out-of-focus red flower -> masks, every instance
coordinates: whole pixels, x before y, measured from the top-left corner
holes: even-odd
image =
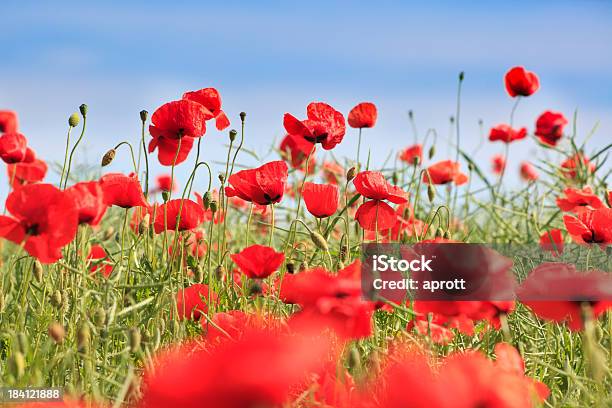
[[[407,194],[399,187],[391,185],[386,179],[382,173],[373,171],[364,171],[357,174],[353,182],[358,192],[363,196],[371,199],[360,206],[355,214],[355,218],[363,229],[371,231],[376,230],[380,231],[392,228],[396,222],[396,216],[393,208],[382,200],[388,200],[399,205],[408,201]]]
[[[567,177],[574,180],[579,172],[583,173],[593,173],[595,170],[595,164],[591,163],[588,158],[581,153],[576,153],[576,154],[568,158],[561,163],[561,170],[563,174]]]
[[[410,165],[418,164],[422,162],[423,152],[423,148],[421,144],[414,144],[416,145],[409,146],[400,152],[399,157],[400,160]]]
[[[406,331],[414,330],[419,334],[423,336],[429,336],[432,342],[444,345],[449,343],[455,336],[454,332],[445,326],[446,320],[439,317],[439,315],[433,315],[431,322],[425,315],[417,315],[414,319],[409,322],[406,327]]]
[[[178,291],[176,296],[178,315],[179,319],[190,319],[199,320],[203,314],[208,313],[208,306],[209,298],[212,303],[217,302],[217,294],[211,290],[209,294],[209,285],[197,283]]]
[[[184,199],[173,199],[159,206],[157,210],[154,222],[154,229],[157,234],[167,230],[174,231],[176,230],[181,231],[192,230],[199,226],[203,221],[204,217],[204,211],[202,207],[192,200]]]
[[[156,176],[155,180],[156,185],[154,191],[157,192],[164,192],[162,191],[171,192],[175,192],[178,190],[178,186],[176,180],[173,181],[171,175],[167,174],[163,174]]]
[[[108,255],[105,249],[100,245],[92,245],[89,253],[87,259],[91,262],[90,271],[93,274],[99,271],[106,279],[110,276],[113,270],[113,266],[104,262],[108,260]]]
[[[226,129],[231,124],[227,116],[221,108],[221,98],[219,92],[214,88],[205,88],[197,91],[186,92],[183,96],[183,99],[190,100],[198,103],[205,107],[212,115],[215,119],[216,128],[220,131]]]
[[[501,141],[506,143],[510,143],[514,141],[519,140],[526,138],[527,134],[527,128],[523,127],[517,130],[513,128],[506,124],[500,124],[490,129],[489,137],[489,141]]]
[[[556,253],[561,254],[563,251],[563,238],[562,233],[560,229],[551,229],[551,230],[543,232],[540,237],[540,245],[542,249]]]
[[[194,139],[203,136],[206,131],[205,121],[212,118],[213,114],[201,104],[193,101],[183,99],[183,100],[168,102],[157,109],[152,116],[151,121],[152,123],[149,128],[150,133],[153,138],[150,142],[148,148],[150,153],[158,148],[158,158],[161,164],[167,166],[181,163],[185,161],[193,145]]]
[[[445,160],[434,164],[427,168],[426,174],[423,174],[423,182],[435,184],[447,184],[453,182],[458,186],[467,183],[468,179],[468,176],[460,171],[460,163],[449,160]]]
[[[249,321],[252,316],[240,310],[231,310],[227,312],[221,312],[215,313],[212,319],[213,324],[209,324],[207,320],[201,320],[202,327],[207,330],[206,335],[207,340],[212,341],[229,338],[234,339],[238,339],[243,332],[245,332],[248,327]]]
[[[212,347],[203,348],[192,344],[165,352],[156,359],[155,369],[146,372],[144,378],[144,395],[138,406],[144,408],[165,408],[169,407],[196,408],[204,406],[212,408],[275,407],[288,405],[295,392],[301,393],[307,380],[322,369],[332,348],[331,343],[326,337],[303,336],[278,333],[278,330],[261,330],[251,329],[244,333],[238,341],[223,341]]]
[[[276,252],[273,248],[256,244],[248,247],[236,254],[231,254],[230,257],[241,270],[246,275],[250,278],[261,279],[268,277],[280,267],[285,258],[283,252]]]
[[[518,299],[530,308],[540,318],[557,322],[565,322],[571,330],[575,331],[583,329],[582,311],[582,303],[588,304],[595,319],[612,306],[612,276],[608,273],[596,270],[592,270],[585,272],[579,272],[573,265],[562,263],[543,263],[532,270],[517,291]]]
[[[377,110],[376,106],[372,103],[368,102],[362,102],[357,105],[350,110],[348,117],[348,124],[353,128],[371,128],[375,126],[377,119]]]
[[[506,165],[506,161],[504,156],[499,154],[497,154],[492,157],[492,167],[493,173],[497,174],[501,174],[503,172]]]
[[[30,161],[26,156],[26,161],[7,165],[8,178],[11,184],[14,189],[27,184],[32,184],[40,182],[45,178],[48,168],[47,164],[34,156]]]
[[[495,362],[495,366],[507,372],[515,374],[519,376],[525,376],[525,364],[517,349],[507,343],[501,342],[496,344],[494,350],[496,358]],[[549,388],[542,382],[526,377],[524,378],[533,385],[533,389],[539,400],[542,401],[546,400],[550,394]]]
[[[192,231],[188,236],[186,243],[187,248],[189,248],[191,255],[197,258],[203,258],[207,250],[207,246],[206,242],[204,238],[205,234],[203,230],[197,229],[199,230]]]
[[[149,206],[145,198],[139,181],[135,174],[126,175],[121,173],[110,173],[100,177],[100,182],[104,195],[104,202],[109,206],[115,205],[124,208],[141,207],[145,207]]]
[[[333,184],[341,184],[345,175],[343,167],[336,162],[324,161],[322,167],[323,175],[327,182]]]
[[[512,68],[506,73],[504,78],[506,90],[511,97],[522,96],[530,96],[538,90],[539,86],[539,80],[536,74],[527,70],[521,66],[517,66]]]
[[[539,176],[533,165],[532,165],[528,162],[522,162],[520,166],[520,174],[522,179],[526,181],[533,181],[538,180]]]
[[[557,198],[556,202],[558,206],[562,211],[578,213],[586,209],[598,209],[604,207],[604,204],[597,195],[594,194],[593,190],[590,186],[586,186],[581,189],[567,188],[564,191],[564,195]]]
[[[0,157],[5,163],[9,164],[22,162],[26,159],[27,147],[27,139],[22,133],[5,133],[0,136]]]
[[[590,210],[586,209],[575,216],[566,214],[563,218],[566,228],[568,232],[576,243],[583,244],[588,244],[595,243],[603,245],[607,245],[612,244],[612,209],[608,208],[598,208],[600,209]]]
[[[282,158],[290,163],[293,168],[302,169],[303,165],[310,154],[311,159],[308,165],[308,170],[310,175],[314,170],[316,161],[314,157],[314,145],[310,142],[301,137],[287,134],[282,141],[279,148]]]
[[[5,133],[14,133],[18,132],[18,121],[16,112],[5,110],[0,110],[0,134]]]
[[[285,190],[288,174],[288,169],[287,164],[283,161],[273,161],[255,169],[243,170],[231,175],[228,180],[230,186],[226,187],[226,195],[229,197],[240,197],[241,199],[261,205],[266,205],[281,202]]]
[[[281,288],[280,297],[284,303],[297,304],[303,307],[308,307],[316,305],[321,298],[336,298],[357,297],[361,296],[361,283],[359,279],[349,275],[346,271],[333,276],[326,268],[315,268],[295,274],[289,274],[284,277]],[[360,264],[357,260],[352,268],[360,268]]]
[[[104,200],[104,193],[100,184],[98,181],[91,181],[87,182],[80,182],[65,190],[73,196],[78,213],[79,224],[88,224],[94,226],[98,225],[106,212],[107,206]]]
[[[328,104],[319,102],[311,102],[307,108],[307,119],[302,122],[287,112],[284,116],[284,127],[288,134],[301,137],[312,143],[321,143],[325,150],[331,150],[342,141],[346,131],[346,126],[344,117],[341,112],[337,111]]]
[[[339,191],[337,185],[331,184],[317,184],[309,182],[305,182],[303,186],[302,193],[308,211],[314,216],[318,218],[325,218],[331,216],[337,211],[339,200]]]
[[[72,195],[62,191],[49,184],[33,184],[23,186],[10,193],[6,202],[6,208],[12,217],[0,215],[0,236],[18,244],[23,244],[26,251],[43,263],[53,263],[62,257],[61,249],[72,241],[76,234],[78,223],[78,213]]]
[[[556,146],[556,145],[563,135],[563,129],[568,123],[568,121],[562,113],[550,111],[546,111],[537,118],[535,134],[543,144],[552,146]]]

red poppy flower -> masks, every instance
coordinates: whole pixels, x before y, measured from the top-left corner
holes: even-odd
[[[569,328],[575,331],[583,328],[581,303],[585,302],[590,305],[594,317],[596,318],[612,306],[612,276],[608,273],[596,270],[592,270],[585,272],[579,272],[573,265],[562,263],[545,263],[536,267],[527,277],[518,290],[517,294],[522,303],[530,307],[535,314],[541,318],[558,322],[566,322]]]
[[[604,204],[597,195],[594,194],[592,189],[590,186],[586,186],[582,189],[568,188],[564,190],[564,197],[562,196],[557,198],[556,202],[558,206],[562,211],[578,213],[586,209],[598,209],[604,207]]]
[[[284,127],[288,134],[301,137],[312,143],[321,143],[325,150],[330,150],[340,143],[345,135],[346,127],[344,116],[328,104],[319,102],[313,102],[308,105],[307,110],[307,120],[300,121],[289,113],[284,114]]]
[[[539,176],[533,165],[527,162],[522,162],[520,166],[520,174],[522,179],[526,181],[533,181],[538,180]]]
[[[226,187],[226,195],[229,197],[237,196],[246,201],[252,202],[261,205],[267,205],[280,202],[281,201],[285,190],[288,173],[288,169],[287,164],[283,161],[273,161],[255,169],[243,170],[231,175],[228,180],[230,186]]]
[[[208,314],[208,303],[210,295],[211,302],[216,302],[218,296],[212,291],[209,292],[209,287],[205,284],[194,284],[190,286],[178,291],[176,296],[178,315],[179,319],[190,319],[199,320],[203,314]]]
[[[345,172],[343,167],[335,162],[324,161],[322,167],[323,175],[327,182],[333,184],[340,184],[343,179],[345,175]]]
[[[204,211],[202,207],[192,200],[184,199],[174,199],[162,204],[157,210],[154,222],[154,231],[158,234],[166,230],[176,230],[181,231],[192,230],[199,226],[203,221],[204,217]]]
[[[361,227],[366,230],[387,230],[393,227],[396,222],[396,215],[394,209],[381,200],[388,200],[399,205],[408,201],[407,194],[399,187],[391,185],[386,179],[382,173],[373,171],[364,171],[357,174],[353,182],[358,192],[363,196],[371,199],[360,206],[355,215]]]
[[[18,121],[16,112],[4,110],[0,110],[0,134],[5,133],[14,133],[18,132]]]
[[[495,345],[494,350],[496,359],[495,362],[495,366],[507,372],[516,374],[523,377],[525,374],[525,364],[518,351],[514,347],[507,343],[500,342]],[[549,388],[543,383],[528,377],[524,378],[533,385],[533,388],[539,399],[542,401],[546,400],[550,394]]]
[[[90,252],[87,258],[91,262],[90,271],[93,275],[96,272],[100,272],[107,279],[111,274],[113,270],[113,266],[104,262],[108,260],[108,255],[105,249],[100,245],[92,245]]]
[[[446,321],[437,317],[440,315],[434,315],[431,319],[423,315],[417,315],[407,324],[406,329],[408,331],[414,330],[419,334],[423,336],[429,336],[432,342],[443,345],[448,344],[455,336],[454,332],[444,325]],[[437,318],[441,321],[436,321]]]
[[[357,128],[371,128],[375,126],[377,119],[377,110],[376,106],[372,103],[368,102],[362,102],[357,105],[350,110],[348,117],[348,122],[350,127]]]
[[[423,154],[423,148],[421,144],[416,144],[411,146],[410,146],[400,152],[399,157],[400,160],[410,165],[418,164],[422,162]]]
[[[227,116],[221,108],[221,98],[219,92],[214,88],[205,88],[197,91],[186,92],[183,96],[183,100],[190,100],[198,103],[205,107],[212,115],[215,119],[216,127],[219,131],[226,129],[231,124]]]
[[[0,136],[0,158],[7,164],[22,162],[26,159],[27,147],[27,139],[22,133],[5,133]]]
[[[276,252],[273,248],[256,244],[248,247],[236,254],[231,254],[230,256],[234,263],[240,268],[242,272],[250,278],[263,279],[269,276],[279,268],[285,259],[283,252]]]
[[[206,333],[206,339],[210,342],[227,340],[229,335],[230,339],[236,340],[240,339],[243,334],[248,332],[253,329],[259,328],[263,329],[265,323],[261,317],[257,315],[244,312],[240,310],[231,310],[227,312],[216,312],[212,318],[212,324],[205,320],[201,320],[201,324]]]
[[[331,216],[337,211],[339,199],[339,191],[337,185],[329,184],[317,184],[309,182],[305,182],[302,191],[302,196],[304,199],[308,211],[317,218],[325,218]]]
[[[542,249],[556,253],[561,254],[563,251],[563,238],[562,233],[560,229],[552,229],[541,234],[540,239],[540,245]]]
[[[527,128],[523,127],[517,130],[513,128],[506,124],[500,124],[490,129],[489,138],[490,141],[502,141],[508,143],[518,140],[524,139],[527,135]]]
[[[62,257],[61,249],[72,241],[76,234],[78,223],[78,215],[72,195],[64,192],[49,184],[34,184],[23,186],[9,194],[6,203],[6,208],[13,217],[0,215],[0,236],[18,244],[23,244],[26,251],[43,263],[53,263]]]
[[[284,303],[294,304],[298,304],[303,307],[315,306],[321,298],[335,298],[358,297],[362,295],[360,276],[352,276],[349,272],[361,267],[360,261],[355,261],[353,264],[341,271],[336,276],[323,268],[315,268],[293,275],[289,274],[284,276],[280,292],[280,297]]]
[[[13,188],[17,188],[20,186],[27,184],[32,184],[40,182],[44,179],[47,173],[48,167],[46,163],[39,159],[35,158],[31,161],[27,161],[7,165],[8,178]]]
[[[449,160],[445,160],[432,165],[427,168],[427,173],[423,175],[423,182],[435,184],[447,184],[453,182],[458,186],[467,183],[468,179],[468,176],[460,171],[460,163]]]
[[[537,118],[536,125],[535,135],[538,136],[539,140],[546,145],[555,146],[562,137],[563,135],[563,129],[568,123],[568,121],[562,113],[550,111],[546,111]]]
[[[505,86],[508,93],[511,97],[522,96],[530,96],[538,90],[539,86],[539,79],[535,73],[525,70],[525,68],[521,66],[517,66],[510,69],[505,75]]]
[[[568,215],[564,215],[563,219],[567,230],[575,242],[582,244],[598,243],[603,245],[612,244],[612,209],[608,208],[601,208],[594,210],[587,210],[582,211],[576,216]]]
[[[125,208],[138,207],[146,207],[149,205],[146,201],[140,184],[135,174],[126,175],[119,173],[110,173],[100,177],[100,182],[104,195],[104,201],[106,205],[110,206],[114,205]]]
[[[506,165],[506,161],[503,155],[497,154],[492,157],[492,169],[495,174],[501,174],[503,171]]]
[[[291,164],[292,168],[301,169],[309,154],[311,158],[309,164],[308,162],[309,173],[313,173],[315,165],[314,150],[314,145],[310,142],[301,137],[290,135],[286,135],[280,145],[281,157]]]
[[[173,192],[177,191],[178,187],[176,181],[177,180],[172,181],[171,175],[167,174],[161,174],[163,175],[158,175],[155,179],[156,186],[154,191],[162,192],[164,191],[169,192]]]
[[[587,172],[592,173],[595,171],[595,165],[589,161],[589,159],[581,153],[576,153],[576,154],[568,158],[561,163],[561,170],[567,178],[575,179],[578,173],[583,173]]]
[[[94,226],[99,224],[106,211],[107,207],[104,201],[104,193],[98,181],[91,181],[87,182],[80,182],[72,186],[66,190],[69,194],[72,194],[78,212],[79,224],[88,224]]]

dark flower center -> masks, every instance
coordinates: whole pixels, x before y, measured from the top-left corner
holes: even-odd
[[[271,197],[266,193],[264,193],[264,197],[268,203],[269,204],[271,204],[276,201],[280,198],[280,195],[274,196],[276,197]]]
[[[29,225],[26,229],[26,234],[30,236],[35,236],[39,234],[39,225],[37,224],[31,224],[33,225]]]
[[[5,131],[5,127],[4,124],[0,123],[0,133],[3,133]]]
[[[328,136],[328,134],[326,133],[324,133],[320,135],[308,136],[304,136],[304,138],[308,141],[312,143],[320,143],[324,141]]]

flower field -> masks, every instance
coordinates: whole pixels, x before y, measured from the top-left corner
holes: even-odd
[[[536,92],[546,92],[535,72],[513,66],[500,81],[497,91],[508,95],[508,121],[484,131],[482,142],[498,147],[500,154],[485,158],[466,152],[461,137],[461,90],[465,74],[459,75],[451,148],[433,131],[413,134],[415,143],[402,145],[381,168],[372,168],[366,142],[368,131],[378,123],[376,102],[362,102],[346,113],[322,102],[310,102],[303,112],[290,112],[278,118],[286,134],[275,150],[276,159],[247,168],[240,165],[249,136],[248,114],[224,111],[220,94],[214,87],[191,91],[148,112],[140,111],[141,134],[110,147],[88,177],[79,165],[89,111],[85,104],[68,119],[64,161],[57,166],[59,183],[47,183],[52,165],[30,147],[15,111],[0,111],[0,151],[10,189],[0,220],[0,388],[52,387],[61,389],[63,397],[54,402],[22,402],[9,406],[121,407],[420,407],[437,408],[612,407],[612,284],[609,255],[612,247],[612,193],[608,185],[610,145],[598,146],[574,130],[576,118],[557,111],[534,112],[532,126],[517,127],[513,116]],[[518,295],[507,298],[436,299],[367,297],[364,292],[365,244],[453,245],[478,243],[524,245],[549,255],[520,264],[500,254],[493,257],[496,270],[510,277]],[[200,160],[201,152],[211,143],[228,145],[221,168]],[[538,142],[538,154],[527,157],[520,143],[530,137]],[[354,146],[355,157],[337,158],[332,152],[340,144]],[[576,248],[588,255],[578,266],[563,257]],[[165,174],[149,174],[154,160],[166,168]],[[508,157],[522,156],[520,167],[510,167]],[[509,172],[520,174],[520,183],[508,182]],[[129,168],[120,168],[118,157],[128,158]],[[188,178],[177,177],[178,168],[187,169]],[[478,267],[487,279],[495,271]]]

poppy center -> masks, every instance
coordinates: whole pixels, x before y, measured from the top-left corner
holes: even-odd
[[[0,133],[4,133],[5,129],[5,128],[4,124],[0,123]]]
[[[264,198],[267,200],[268,204],[271,204],[276,201],[280,198],[280,195],[274,196],[276,197],[271,197],[266,193],[264,193]]]
[[[35,236],[39,234],[39,225],[37,224],[31,224],[33,225],[29,225],[26,229],[26,234],[30,236]]]
[[[179,128],[177,131],[177,135],[179,138],[183,137],[183,136],[185,133],[185,129],[183,128]]]
[[[326,133],[324,133],[320,135],[306,136],[304,136],[305,139],[310,142],[315,144],[323,142],[327,137],[329,135]]]

